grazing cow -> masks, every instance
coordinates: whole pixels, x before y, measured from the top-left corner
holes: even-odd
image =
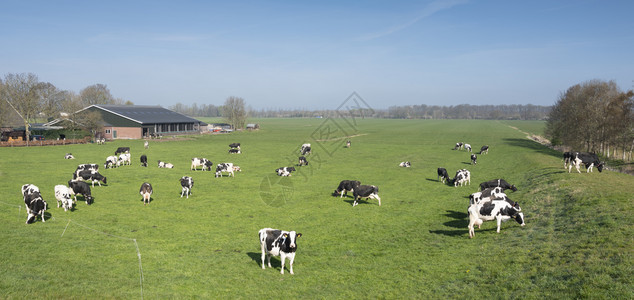
[[[461,186],[466,185],[470,185],[470,172],[465,169],[461,169],[457,171],[455,176],[453,180],[454,181],[454,185],[456,188],[459,184]]]
[[[494,188],[488,188],[480,192],[476,192],[471,194],[469,197],[470,201],[470,205],[481,203],[480,202],[484,199],[492,200],[490,199],[497,200],[506,199],[507,197],[505,193],[503,193],[503,189],[500,187],[496,187]]]
[[[568,169],[570,174],[573,164],[575,167],[579,174],[580,172],[580,166],[583,162],[586,168],[586,173],[593,171],[593,167],[596,166],[598,171],[602,172],[603,168],[603,164],[595,153],[577,152],[574,157],[571,161]]]
[[[118,166],[118,158],[115,156],[108,156],[104,165],[106,169],[116,167]]]
[[[147,156],[143,154],[143,155],[140,156],[140,158],[141,166],[146,167],[148,166],[147,161]]]
[[[333,193],[332,195],[335,196],[339,195],[341,199],[344,195],[347,196],[347,192],[352,192],[356,187],[361,185],[360,181],[352,180],[342,180],[337,188]]]
[[[144,147],[145,149],[149,149],[149,142],[147,141],[144,142]]]
[[[258,234],[262,253],[261,257],[262,263],[262,269],[266,269],[265,264],[265,256],[268,260],[268,265],[270,269],[272,267],[270,262],[271,256],[280,256],[281,262],[281,269],[280,273],[284,275],[284,264],[287,257],[289,260],[289,270],[292,275],[294,275],[293,268],[293,264],[297,247],[297,238],[301,237],[302,234],[294,231],[286,231],[269,228],[265,228],[260,230]]]
[[[241,172],[241,168],[239,166],[235,166],[234,164],[233,169],[233,171],[236,172]]]
[[[472,148],[470,144],[465,143],[464,146],[465,150],[468,150],[466,151],[472,152]]]
[[[97,182],[100,187],[102,182],[107,185],[107,177],[103,176],[97,172],[90,170],[83,170],[85,171],[80,171],[76,173],[77,177],[83,179],[83,180],[92,182],[92,187],[94,187],[94,183]]]
[[[97,144],[100,145],[105,143],[105,138],[97,138],[96,141]]]
[[[448,182],[450,179],[448,175],[447,171],[445,168],[439,167],[437,170],[437,181],[439,178],[441,182],[444,183]]]
[[[130,153],[130,147],[118,147],[114,154],[116,156],[122,153]]]
[[[233,143],[229,144],[229,147],[232,148],[240,149],[240,143]]]
[[[98,171],[99,167],[99,165],[97,164],[82,164],[78,165],[76,170],[89,170]]]
[[[500,187],[504,190],[509,189],[513,191],[517,191],[517,188],[513,185],[510,184],[503,179],[495,179],[486,182],[482,182],[480,185],[480,190],[483,190],[487,188]]]
[[[476,154],[471,154],[470,156],[471,162],[471,164],[475,164],[473,165],[477,164],[477,158]]]
[[[300,151],[301,155],[306,155],[311,153],[311,145],[310,143],[306,143],[302,145]]]
[[[299,159],[298,166],[307,166],[309,164],[305,156],[300,156]]]
[[[480,152],[481,155],[486,154],[488,153],[489,147],[488,145],[485,145],[481,147]]]
[[[408,161],[404,161],[406,162],[402,162],[398,165],[401,167],[411,167],[411,163]]]
[[[575,151],[571,152],[564,152],[563,154],[564,166],[565,170],[568,166],[568,163],[571,163],[572,159],[575,157],[578,152],[574,152]]]
[[[377,199],[379,203],[379,206],[381,206],[381,200],[378,194],[378,187],[373,185],[360,185],[356,187],[355,187],[353,191],[353,199],[354,197],[353,207],[356,206],[359,199],[364,198],[368,199],[372,198],[373,199]]]
[[[57,201],[57,207],[60,208],[60,202],[65,211],[71,210],[72,208],[73,202],[71,198],[72,190],[66,186],[64,185],[56,185],[54,188],[55,197]]]
[[[182,198],[184,194],[185,195],[187,196],[187,199],[191,193],[192,195],[192,190],[194,183],[193,178],[188,176],[182,176],[180,180],[181,185],[182,189],[181,196]]]
[[[121,165],[131,165],[131,154],[129,153],[123,153],[119,155],[119,158],[117,162],[118,166]]]
[[[462,149],[464,144],[461,142],[457,142],[453,149],[454,150],[460,150]]]
[[[478,225],[479,229],[484,221],[497,220],[497,232],[500,233],[501,222],[512,218],[516,220],[521,226],[525,226],[524,220],[524,216],[518,203],[513,202],[507,198],[503,200],[484,200],[479,203],[470,205],[468,209],[469,221],[468,229],[470,238],[475,237],[474,225]]]
[[[42,222],[45,222],[44,212],[46,211],[47,207],[47,203],[43,199],[39,191],[33,191],[32,193],[28,193],[24,196],[24,200],[27,212],[27,217],[26,224],[30,224],[34,222],[39,214],[41,218]]]
[[[230,173],[229,174],[230,177],[235,177],[234,172],[235,171],[234,168],[233,163],[220,163],[216,166],[215,177],[222,177],[222,172]]]
[[[151,196],[153,192],[152,186],[150,183],[146,182],[145,182],[141,185],[140,190],[140,194],[142,195],[144,204],[145,205],[149,204],[151,199]]]
[[[242,152],[238,149],[229,149],[228,153],[231,154],[239,154]]]
[[[76,181],[70,180],[69,182],[68,180],[68,185],[72,191],[72,196],[73,194],[75,203],[77,199],[77,195],[82,195],[84,198],[86,204],[88,205],[92,204],[92,203],[94,199],[91,194],[91,190],[89,185],[85,182],[81,181]]]
[[[288,177],[286,176],[291,176],[291,172],[295,171],[297,170],[293,167],[283,167],[275,170],[276,174],[279,176]]]
[[[349,139],[346,143],[346,148],[350,148],[351,146],[351,142]]]
[[[64,158],[67,159],[75,159],[75,158],[71,153],[67,153]]]
[[[38,187],[32,184],[26,184],[21,187],[21,189],[22,193],[25,198],[27,194],[29,194],[37,192],[39,193],[40,191]]]
[[[192,162],[191,165],[190,170],[197,170],[197,167],[201,166],[203,171],[208,170],[206,171],[211,171],[211,167],[213,166],[213,163],[207,159],[205,158],[199,158],[195,157],[197,158],[192,158]]]

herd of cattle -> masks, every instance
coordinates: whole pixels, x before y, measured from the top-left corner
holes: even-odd
[[[480,227],[484,221],[497,220],[497,233],[500,232],[501,222],[511,219],[516,220],[521,226],[525,225],[523,213],[518,203],[508,198],[506,190],[517,191],[517,187],[500,178],[480,183],[478,192],[472,193],[469,197],[469,205],[467,209],[469,217],[468,229],[470,238],[475,237],[474,226]],[[80,164],[73,174],[73,178],[68,181],[68,185],[56,185],[54,189],[58,209],[60,205],[65,211],[71,210],[79,194],[89,206],[92,202],[91,186],[107,184],[107,178],[99,173],[97,164]],[[265,269],[265,260],[268,256],[268,264],[271,268],[270,255],[281,257],[281,273],[284,274],[284,262],[288,257],[290,274],[293,274],[293,263],[300,233],[269,228],[264,228],[258,232],[262,253],[262,268]],[[355,207],[360,199],[376,199],[381,207],[378,187],[374,185],[363,185],[357,180],[342,180],[332,194],[334,196],[345,197],[351,191],[353,198],[352,206]],[[34,222],[38,215],[45,222],[44,214],[48,204],[43,200],[38,187],[32,184],[26,184],[21,188],[27,211],[27,224]],[[580,174],[580,164],[585,164],[586,172],[591,172],[594,166],[601,172],[604,166],[596,154],[580,152],[565,152],[563,156],[564,160],[564,168],[568,168],[570,174],[573,164]],[[439,166],[437,170],[437,181],[456,187],[471,184],[471,172],[466,169],[457,170],[454,178],[450,178],[446,169]],[[130,147],[119,147],[113,156],[108,156],[103,166],[107,169],[131,164]],[[231,163],[218,163],[215,169],[215,177],[222,177],[222,173],[228,173],[228,177],[235,177],[234,173],[242,170]],[[194,157],[191,162],[190,170],[211,171],[214,165],[209,159]],[[181,190],[181,197],[191,195],[194,182],[192,177],[184,176],[180,178]],[[145,206],[150,203],[153,190],[151,183],[145,181],[139,190]],[[303,144],[300,149],[301,154],[297,166],[308,166],[308,161],[305,156],[311,153],[311,144]],[[275,174],[285,177],[296,171],[294,166],[277,168]],[[472,152],[472,145],[460,142],[452,149]],[[232,143],[229,150],[230,154],[240,154],[240,143]],[[158,160],[158,168],[174,168],[173,164]],[[141,166],[147,167],[147,155],[140,155]],[[481,147],[479,155],[488,154],[489,147],[486,145]],[[476,164],[477,156],[473,152],[470,156],[471,164]],[[400,167],[411,167],[411,162],[400,162]],[[67,153],[65,159],[75,159],[71,153]],[[348,140],[345,147],[350,148],[351,144]],[[147,140],[144,146],[148,149]]]

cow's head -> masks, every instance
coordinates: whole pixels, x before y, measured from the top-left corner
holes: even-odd
[[[515,185],[511,185],[510,189],[515,192],[516,190],[517,192],[517,189]]]
[[[303,234],[299,233],[298,233],[294,231],[290,231],[289,233],[285,233],[283,236],[283,240],[284,239],[283,243],[288,243],[288,245],[291,249],[295,249],[297,246],[296,240]]]
[[[107,184],[107,179],[104,175],[103,179],[103,183],[106,184]]]
[[[602,171],[604,167],[604,163],[602,162],[601,162],[597,165],[597,169],[599,172],[603,172]]]
[[[524,217],[523,213],[521,211],[521,207],[520,209],[519,203],[515,202],[512,206],[513,213],[509,216],[515,220],[522,226],[525,226]]]

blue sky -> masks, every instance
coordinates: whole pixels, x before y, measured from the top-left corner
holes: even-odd
[[[0,0],[0,75],[11,73],[32,73],[62,89],[78,92],[87,86],[99,83],[107,85],[113,96],[139,104],[169,106],[176,103],[221,105],[229,95],[241,97],[255,109],[336,109],[351,93],[356,92],[373,108],[386,108],[393,105],[523,104],[552,105],[568,87],[591,79],[614,80],[621,89],[629,91],[634,83],[634,1],[581,0],[515,1],[481,0],[392,1],[13,1]]]

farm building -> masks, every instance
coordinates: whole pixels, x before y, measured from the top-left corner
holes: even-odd
[[[207,124],[203,122],[159,106],[121,105],[103,105],[102,104],[89,106],[77,112],[77,113],[94,111],[100,113],[103,120],[103,132],[96,134],[107,139],[137,139],[157,135],[168,135],[194,133],[199,133]],[[53,121],[49,125],[55,125]],[[60,122],[63,120],[56,120]]]

